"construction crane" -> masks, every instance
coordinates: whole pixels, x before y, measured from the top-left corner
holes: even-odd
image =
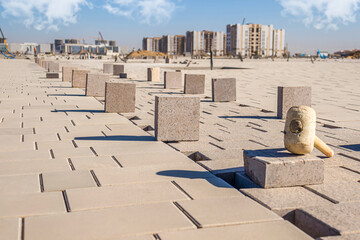
[[[243,20],[242,25],[244,25],[246,18],[244,16]]]

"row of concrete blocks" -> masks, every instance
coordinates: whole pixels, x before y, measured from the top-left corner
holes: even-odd
[[[287,152],[270,150],[263,150],[259,151],[244,151],[245,172],[256,183],[265,188],[293,186],[309,184],[320,184],[323,180],[324,164],[322,160],[315,157],[307,156],[295,156]],[[200,103],[200,97],[194,96],[155,96],[155,136],[158,141],[199,141]],[[90,74],[90,72],[85,70],[79,70],[68,67],[63,67],[63,81],[71,81],[73,87],[86,88],[86,95],[98,97],[105,96],[105,112],[115,112],[122,113],[135,112],[136,84],[132,83],[109,83],[109,75],[97,74]],[[303,87],[278,87],[278,117],[282,118],[291,106],[300,105],[311,105],[311,88]],[[186,75],[185,79],[195,79],[195,81],[204,81],[204,75],[198,76]],[[221,79],[213,81],[213,85],[218,83],[221,88]],[[192,88],[189,80],[189,87]]]

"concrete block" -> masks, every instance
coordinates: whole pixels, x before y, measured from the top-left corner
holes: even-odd
[[[59,72],[60,68],[59,70],[59,63],[55,62],[49,62],[48,67],[48,72],[57,72],[55,73]]]
[[[104,63],[103,66],[103,73],[112,74],[113,74],[113,63]]]
[[[311,87],[284,87],[280,86],[278,87],[277,108],[277,117],[280,119],[285,119],[286,117],[287,112],[290,108],[294,106],[298,106],[302,105],[311,107]]]
[[[59,73],[57,72],[47,72],[46,74],[46,78],[50,78],[57,79],[59,78]]]
[[[200,102],[200,97],[174,96],[155,96],[155,136],[158,141],[199,141]]]
[[[236,101],[236,79],[234,78],[219,78],[215,79],[212,79],[212,100],[215,102],[223,102]]]
[[[225,226],[213,228],[206,228],[194,230],[190,230],[159,233],[160,238],[163,240],[200,240],[198,239],[215,240],[223,239],[232,240],[243,240],[247,239],[256,240],[289,240],[287,239],[296,240],[311,240],[312,238],[300,230],[290,223],[286,221],[280,221],[268,222],[245,224],[241,225],[229,226]]]
[[[291,154],[284,149],[265,149],[263,150],[252,150],[244,151],[244,165],[246,173],[255,183],[264,188],[268,188],[287,187],[304,185],[309,184],[321,184],[324,179],[324,161],[320,158],[309,155],[299,156]]]
[[[122,78],[127,78],[127,73],[120,73],[119,77]]]
[[[333,204],[329,206],[320,206],[303,208],[296,210],[295,215],[295,225],[308,234],[314,238],[326,236],[331,236],[356,233],[360,233],[360,202],[356,202],[352,203],[347,203]]]
[[[164,72],[164,88],[167,89],[177,89],[182,88],[182,73],[180,72]]]
[[[110,113],[114,112],[117,113],[122,113],[135,112],[136,87],[136,84],[132,83],[106,83],[105,92],[105,112]]]
[[[101,97],[105,97],[105,82],[109,81],[109,75],[99,74],[87,74],[86,85],[86,95],[88,96]]]
[[[115,75],[119,76],[121,74],[119,73],[124,73],[124,65],[122,64],[113,64],[113,75]]]
[[[72,72],[72,87],[75,88],[86,88],[86,82],[87,74],[91,72],[87,70],[80,70],[74,69]]]
[[[184,93],[187,94],[204,94],[205,90],[205,75],[195,74],[185,74]]]
[[[72,71],[76,69],[77,68],[71,67],[62,67],[62,81],[65,82],[72,82]]]
[[[199,227],[205,228],[210,227],[250,223],[260,222],[282,220],[279,216],[249,198],[239,194],[239,197],[197,199],[190,201],[181,201],[177,203],[190,215],[197,220]]]
[[[160,81],[160,68],[148,68],[147,71],[147,80],[150,81],[154,81],[152,82],[159,81]]]
[[[95,187],[97,186],[89,171],[69,171],[67,172],[53,172],[43,173],[43,180],[44,190],[45,192],[60,191],[68,189],[77,188],[82,188]]]

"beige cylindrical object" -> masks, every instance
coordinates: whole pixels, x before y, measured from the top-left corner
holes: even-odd
[[[286,119],[285,128],[284,144],[286,149],[292,153],[301,155],[310,153],[313,151],[315,138],[316,119],[316,115],[315,111],[311,108],[307,106],[297,106],[289,109]]]
[[[315,135],[314,147],[316,148],[329,158],[334,156],[334,151],[325,143],[319,138],[316,136]]]

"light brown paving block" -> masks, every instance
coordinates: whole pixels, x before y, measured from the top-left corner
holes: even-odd
[[[174,164],[182,162],[188,162],[192,161],[181,153],[173,151],[170,155],[168,152],[141,153],[119,154],[115,155],[116,159],[125,167],[152,166],[159,164],[170,164],[174,163]]]
[[[105,82],[108,81],[109,81],[109,75],[101,74],[87,74],[86,87],[86,93],[85,95],[89,96],[100,97],[104,97],[105,95]]]
[[[40,192],[40,188],[39,175],[37,174],[28,174],[24,175],[16,175],[0,176],[0,194],[14,194],[25,193]]]
[[[22,217],[36,215],[41,215],[59,213],[66,212],[64,200],[61,192],[53,193],[36,193],[9,195],[0,195],[0,217]]]
[[[67,140],[63,140],[61,141],[39,141],[37,142],[37,146],[39,150],[49,150],[55,148],[61,148],[68,149],[70,150],[75,148],[75,147],[72,142],[73,141]]]
[[[104,156],[108,156],[120,154],[139,153],[143,153],[164,152],[168,152],[170,153],[174,151],[173,149],[161,142],[138,142],[134,141],[129,143],[130,142],[124,142],[118,141],[120,142],[106,142],[107,144],[100,145],[100,144],[94,146],[94,148],[96,152],[99,156],[103,155]]]
[[[42,175],[43,179],[44,191],[47,192],[56,191],[60,191],[73,188],[77,188],[96,187],[96,184],[90,172],[88,171],[70,171],[68,172],[55,172],[43,173]]]
[[[69,164],[66,160],[53,160],[49,159],[51,160],[38,160],[24,161],[4,162],[0,162],[0,175],[8,175],[17,174],[34,173],[50,172],[61,171],[69,171],[71,170]]]
[[[62,81],[65,82],[72,82],[72,71],[77,68],[71,67],[62,67]]]
[[[19,151],[0,152],[0,162],[19,161],[41,160],[51,159],[50,152],[47,150],[28,150],[22,151],[24,150],[17,150]]]
[[[89,147],[81,147],[68,149],[67,147],[58,147],[60,148],[55,147],[53,148],[52,149],[56,160],[57,159],[67,158],[76,157],[86,157],[84,156],[92,157],[95,155]]]
[[[210,198],[233,197],[240,196],[244,195],[223,180],[214,176],[213,178],[199,179],[176,179],[175,182],[188,194],[194,199]]]
[[[290,188],[261,189],[259,188],[241,189],[241,191],[255,200],[262,204],[276,213],[281,216],[284,216],[290,213],[286,218],[292,220],[294,216],[290,212],[298,208],[309,206],[328,205],[332,205],[331,202],[301,187],[292,187]]]
[[[0,220],[0,240],[8,240],[15,239],[13,240],[20,239],[21,227],[21,219],[19,218],[3,218],[1,219]]]
[[[97,239],[118,238],[136,234],[139,235],[152,234],[157,232],[182,230],[185,229],[193,229],[196,227],[171,203],[160,203],[154,204],[113,208],[90,211],[34,217],[25,218],[25,235],[27,240],[61,240],[65,239],[69,240],[73,239],[80,240]]]
[[[3,135],[11,135],[28,134],[33,134],[33,129],[31,128],[0,128],[0,136]]]
[[[99,156],[97,157],[72,157],[70,158],[73,165],[76,170],[89,170],[101,168],[120,168],[119,164],[111,157],[109,156]]]
[[[360,180],[360,174],[357,173],[344,168],[338,167],[325,167],[324,172],[324,183],[343,182],[355,181],[355,182]]]
[[[29,151],[34,150],[34,144],[31,142],[18,142],[20,143],[4,144],[0,145],[0,154],[2,154],[2,153],[6,155],[6,152],[15,152],[20,150],[25,151]]]
[[[173,184],[169,181],[163,181],[159,182],[125,184],[118,186],[95,188],[71,189],[66,191],[72,211],[78,211],[90,209],[102,208],[132,205],[138,205],[162,202],[168,202],[180,200],[188,200],[190,199]]]
[[[131,167],[119,169],[95,169],[94,171],[100,182],[102,186],[111,185],[117,185],[126,183],[145,182],[157,181],[168,180],[168,181],[185,178],[194,179],[201,178],[210,178],[214,176],[209,172],[204,169],[195,163],[191,164],[182,164],[165,164],[153,166],[141,167]]]
[[[131,236],[116,238],[109,238],[109,239],[107,238],[106,240],[154,240],[154,239],[153,235],[145,235],[141,236]]]
[[[335,203],[356,202],[360,202],[360,183],[358,182],[332,182],[334,183],[330,183],[318,185],[310,185],[305,187],[309,189],[320,195],[331,200],[331,201]]]
[[[205,228],[201,229],[171,232],[160,233],[159,235],[162,240],[197,240],[201,239],[214,240],[224,239],[229,240],[265,240],[263,239],[272,240],[308,240],[313,239],[304,233],[288,222],[279,220],[280,221],[247,224],[231,226],[223,226],[212,228]]]
[[[334,204],[330,206],[323,206],[309,207],[296,210],[295,215],[295,224],[301,229],[310,235],[315,238],[323,236],[328,236],[360,233],[360,202],[356,202],[352,203],[346,203]]]
[[[281,218],[274,213],[267,209],[248,197],[243,196],[239,197],[219,198],[200,199],[189,201],[182,201],[178,202],[182,208],[196,220],[201,227],[209,227],[229,225],[250,223],[270,221],[280,220]]]

